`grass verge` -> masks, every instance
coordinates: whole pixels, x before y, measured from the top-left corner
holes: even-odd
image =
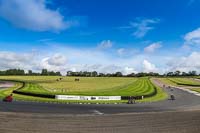
[[[108,103],[106,104],[122,103],[126,103],[127,101],[128,100],[106,101],[92,101],[76,100],[58,100],[50,98],[45,98],[33,96],[30,96],[18,94],[13,94],[13,96],[15,100],[26,101],[40,102],[55,103],[89,103],[93,104],[94,103],[104,104]],[[148,98],[144,98],[143,100],[138,100],[138,102],[153,102],[163,100],[167,98],[167,94],[160,88],[156,86],[157,94],[153,96]],[[23,83],[15,82],[15,86],[7,89],[0,90],[0,98],[3,98],[8,95],[12,93],[13,90],[17,90],[16,89],[21,87]],[[26,90],[28,86],[25,86]]]

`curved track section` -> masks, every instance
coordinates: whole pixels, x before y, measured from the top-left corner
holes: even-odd
[[[83,105],[77,104],[54,104],[44,103],[24,102],[14,102],[10,103],[0,102],[0,111],[3,112],[20,112],[39,113],[43,113],[64,114],[70,114],[74,115],[81,114],[119,114],[123,113],[144,112],[152,112],[167,111],[171,111],[187,109],[200,109],[200,97],[178,89],[173,89],[173,91],[170,90],[172,89],[165,89],[166,92],[175,96],[176,100],[166,100],[158,102],[146,103],[138,103],[131,105],[122,104],[112,105],[106,104],[108,105],[82,104]]]
[[[22,102],[18,102],[8,103],[0,102],[0,131],[4,133],[8,133],[12,132],[19,133],[128,133],[132,132],[143,133],[199,133],[200,129],[200,97],[194,95],[183,91],[178,89],[168,90],[170,89],[165,89],[169,94],[174,93],[176,100],[166,100],[158,102],[148,103],[139,103],[132,105],[79,105],[71,104],[67,105],[63,104],[50,104],[40,103]]]

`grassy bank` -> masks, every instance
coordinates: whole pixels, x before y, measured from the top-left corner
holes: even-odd
[[[26,82],[26,86],[19,90],[19,91],[32,93],[49,94],[57,94],[80,95],[92,95],[97,96],[102,95],[107,96],[116,95],[127,96],[131,96],[146,95],[154,93],[155,89],[155,87],[148,78],[80,78],[80,82],[75,82],[74,79],[76,77],[65,77],[60,81],[55,81],[60,77],[48,77],[40,76],[36,77],[30,76],[8,76],[4,77],[0,77],[0,79],[15,80],[23,81]],[[18,94],[14,94],[14,98],[18,100],[38,101],[43,102],[67,102],[71,103],[71,102],[75,103],[79,102],[86,103],[84,102],[97,103],[123,103],[128,101],[124,101],[123,100],[119,101],[71,101],[57,100],[50,98],[43,98],[34,96],[30,96]],[[152,101],[156,101],[161,100],[166,98],[166,94],[160,88],[156,87],[157,94],[155,96],[141,100],[138,100],[142,102]],[[16,83],[15,87],[3,90],[0,90],[0,97],[3,97],[9,94],[15,89],[20,86],[20,83]],[[74,86],[70,89],[69,86]],[[75,86],[78,88],[73,89],[74,87]],[[64,90],[71,90],[69,91],[62,91]],[[54,88],[55,89],[50,89],[50,88]],[[60,87],[62,86],[63,88]]]

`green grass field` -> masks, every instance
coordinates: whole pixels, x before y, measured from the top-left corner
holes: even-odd
[[[189,89],[200,93],[200,88],[193,88]]]
[[[184,87],[186,88],[200,93],[200,82],[190,78],[159,78],[160,81],[166,84],[171,86]]]
[[[154,93],[155,89],[155,87],[148,78],[129,78],[107,77],[79,77],[80,81],[76,82],[73,80],[78,77],[74,77],[62,77],[64,79],[60,81],[55,80],[61,77],[52,76],[1,76],[0,79],[9,80],[13,80],[22,81],[26,82],[26,86],[21,89],[18,91],[39,94],[58,94],[79,95],[104,96],[137,96],[148,95]],[[42,98],[37,97],[14,94],[16,98],[22,100],[22,99],[31,100],[36,99],[40,101],[55,101],[54,99]],[[166,98],[165,94],[161,89],[157,87],[157,92],[159,93],[155,96],[151,98],[144,99],[143,101],[154,101]],[[0,96],[4,93],[9,93],[8,88],[8,90],[1,90],[0,92]],[[14,89],[14,87],[13,86],[10,90],[10,91]],[[20,86],[19,84],[18,82],[18,86]]]
[[[160,80],[165,83],[169,85],[176,86],[199,86],[200,88],[200,82],[198,81],[196,81],[190,78],[161,78],[158,80]]]

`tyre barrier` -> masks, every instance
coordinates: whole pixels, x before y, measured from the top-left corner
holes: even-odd
[[[131,97],[136,100],[142,100],[140,99],[151,97],[157,94],[157,90],[155,86],[154,88],[154,92],[151,93],[146,95],[138,96],[121,96],[121,100],[129,100],[130,98]]]
[[[18,94],[24,95],[37,97],[48,98],[54,98],[55,100],[55,95],[43,94],[34,93],[24,92],[16,90],[14,90],[13,93]]]

